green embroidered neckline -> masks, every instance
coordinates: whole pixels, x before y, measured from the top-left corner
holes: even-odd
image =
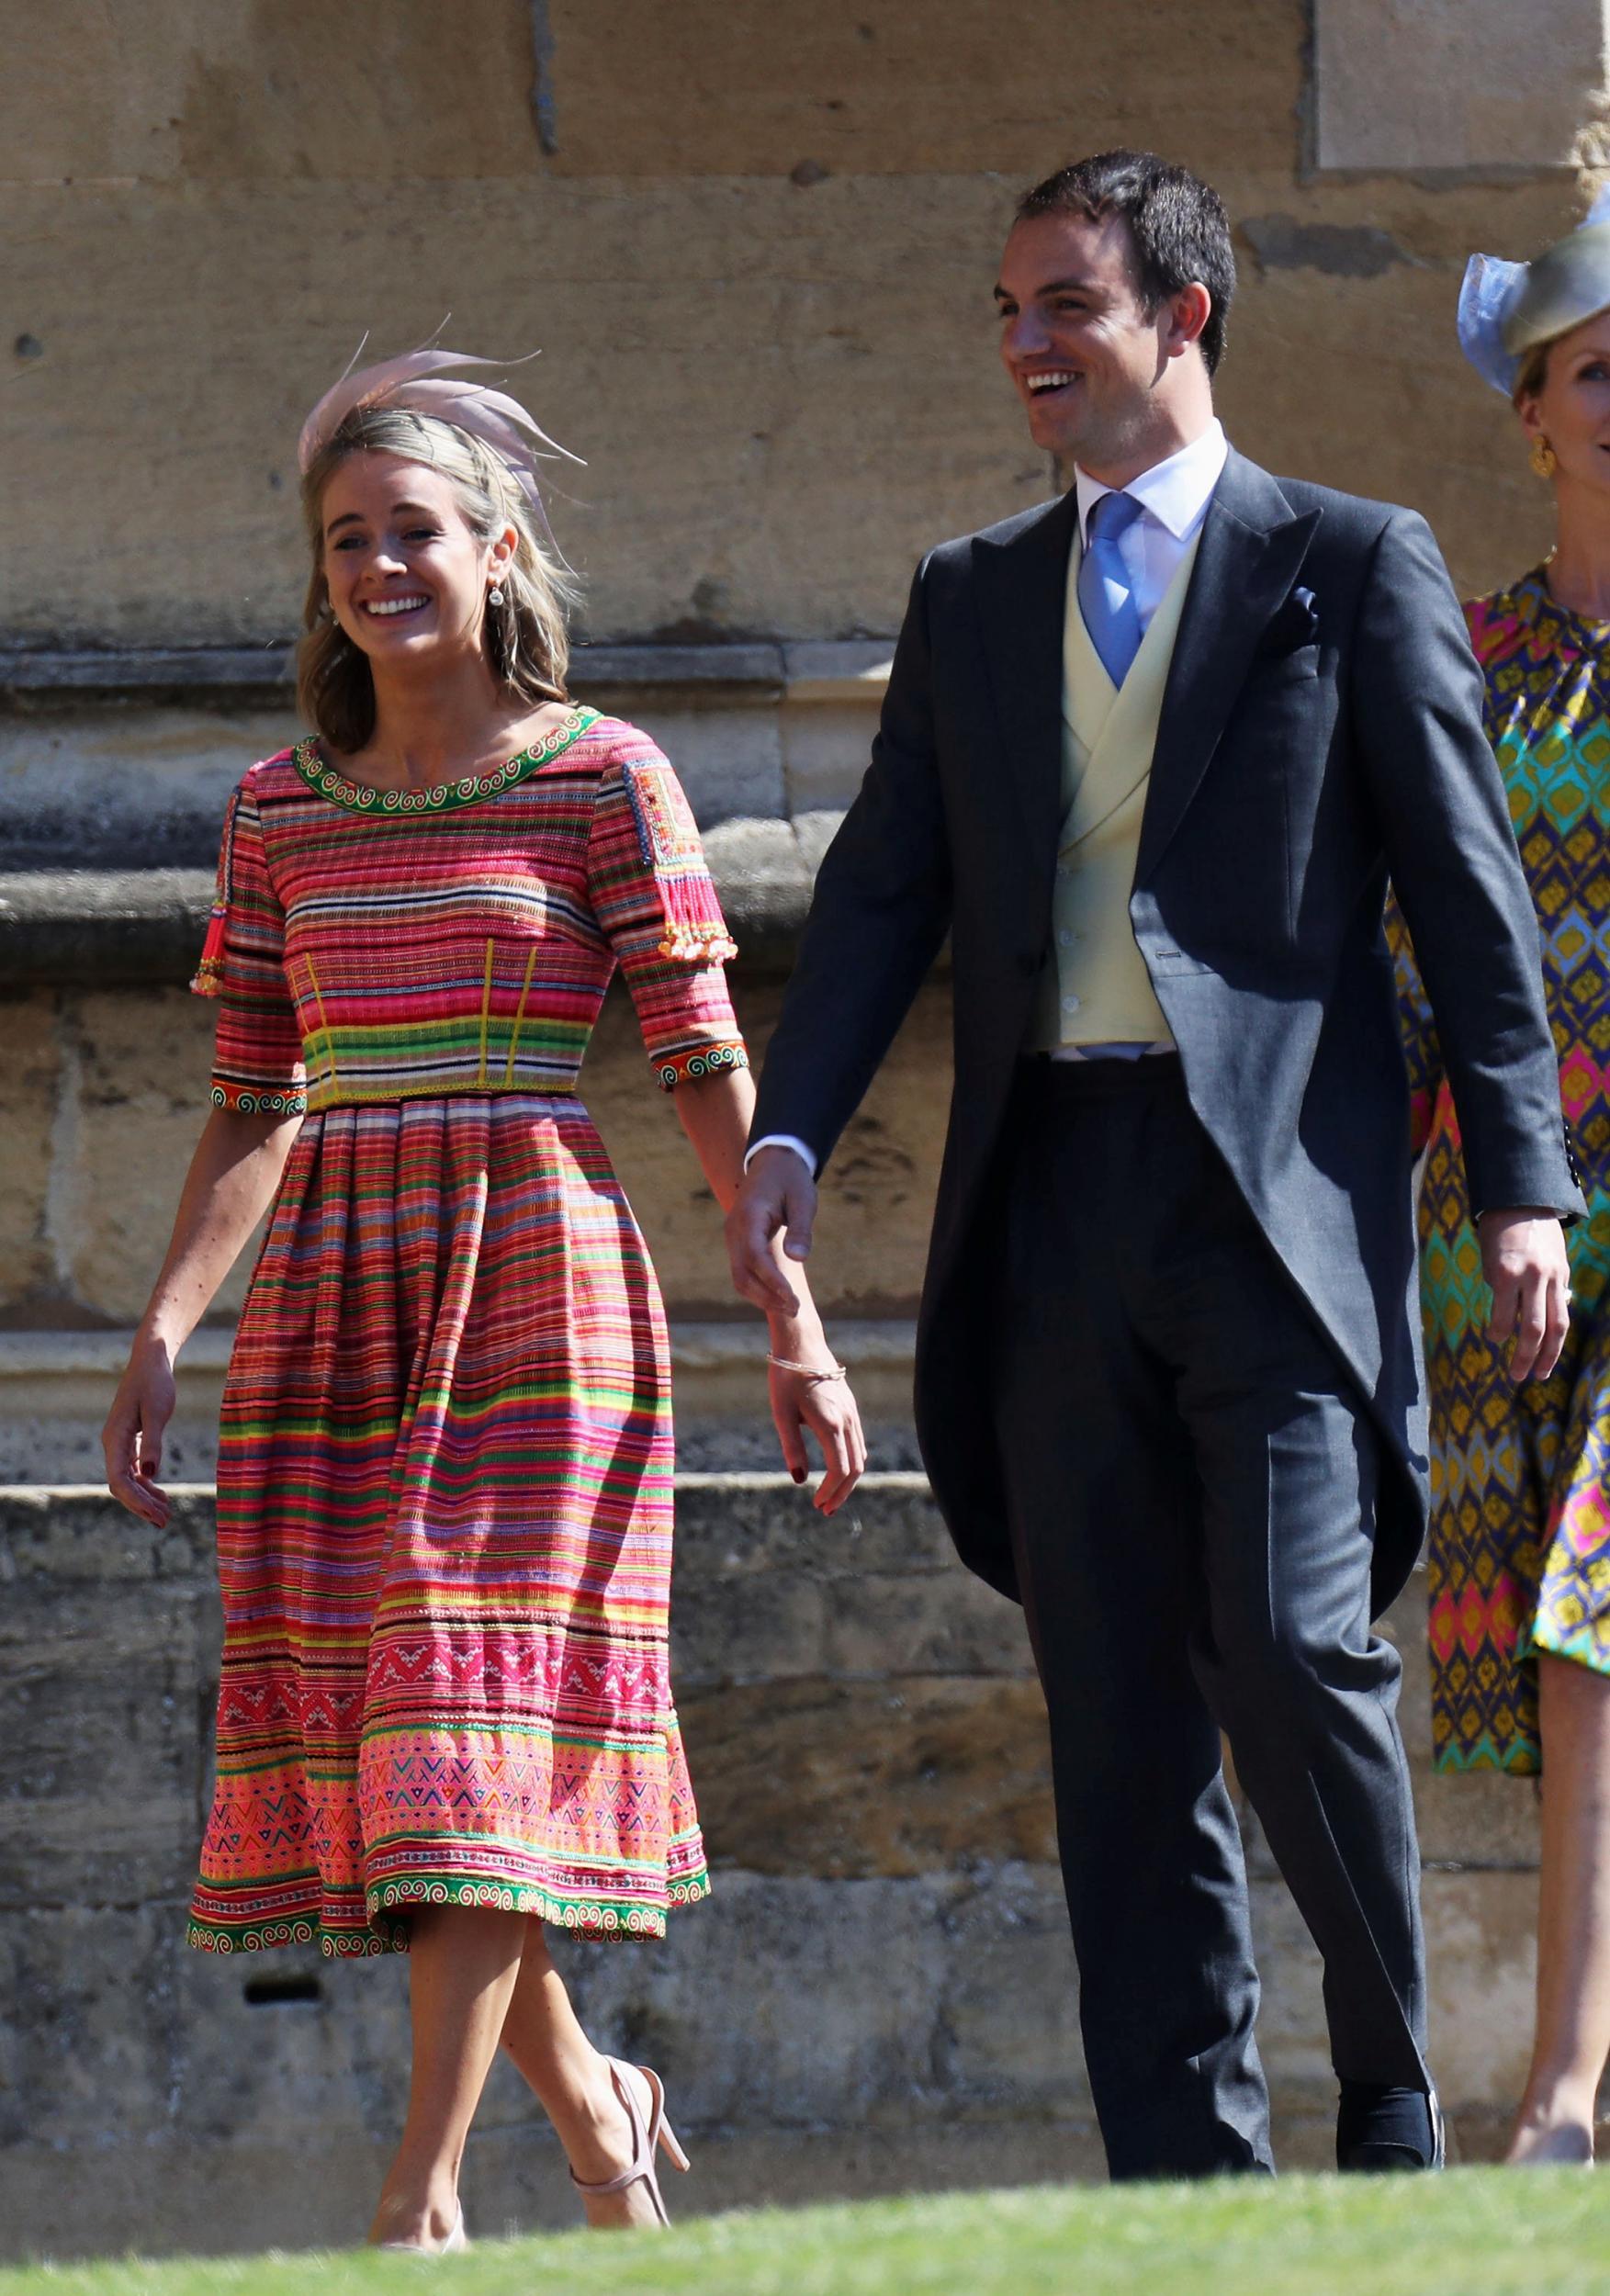
[[[339,772],[324,760],[316,738],[310,736],[294,745],[294,764],[310,788],[332,802],[361,814],[377,816],[411,816],[445,811],[482,801],[515,785],[549,760],[596,723],[601,714],[587,705],[576,705],[550,736],[509,760],[487,775],[467,777],[425,790],[383,790],[355,782]]]

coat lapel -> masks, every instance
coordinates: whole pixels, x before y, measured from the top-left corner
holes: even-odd
[[[1155,869],[1194,795],[1223,731],[1264,630],[1292,586],[1320,516],[1317,511],[1295,518],[1274,478],[1232,450],[1209,510],[1165,688],[1137,861],[1136,883],[1143,883]]]
[[[1004,541],[980,536],[974,546],[975,592],[1006,776],[1016,792],[1035,862],[1042,865],[1047,898],[1053,872],[1061,814],[1063,639],[1068,568],[1076,517],[1076,499],[1071,487],[1066,494],[1032,516]]]

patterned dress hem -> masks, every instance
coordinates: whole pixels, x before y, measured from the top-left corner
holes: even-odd
[[[1463,1774],[1480,1772],[1497,1772],[1514,1776],[1536,1776],[1541,1773],[1540,1749],[1529,1740],[1511,1737],[1502,1756],[1494,1740],[1489,1734],[1469,1747],[1453,1745],[1435,1750],[1432,1767],[1438,1773]]]
[[[710,1896],[713,1887],[707,1872],[702,1870],[667,1884],[664,1905],[616,1906],[594,1895],[569,1896],[533,1884],[516,1885],[462,1876],[418,1876],[379,1885],[365,1894],[370,1926],[333,1930],[310,1916],[296,1915],[237,1926],[210,1922],[192,1916],[187,1926],[186,1943],[196,1950],[225,1955],[317,1942],[324,1958],[365,1958],[410,1951],[408,1908],[445,1907],[516,1912],[538,1918],[579,1936],[603,1938],[661,1938],[667,1933],[666,1910],[691,1907]]]

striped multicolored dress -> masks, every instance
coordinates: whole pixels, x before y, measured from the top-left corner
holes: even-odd
[[[661,1934],[667,1908],[704,1896],[709,1885],[668,1671],[673,1445],[664,1315],[644,1242],[577,1090],[578,1072],[613,969],[624,972],[661,1085],[746,1065],[722,967],[734,952],[677,778],[641,732],[578,707],[550,738],[487,776],[423,793],[379,793],[344,779],[310,741],[251,769],[231,803],[199,990],[219,999],[214,1103],[241,1111],[303,1113],[243,1311],[225,1391],[219,1469],[219,1550],[225,1619],[215,1795],[188,1935],[206,1951],[313,1942],[341,1956],[406,1947],[410,1906],[516,1908],[582,1932]]]
[[[1473,643],[1486,678],[1486,725],[1505,782],[1519,849],[1538,914],[1548,1007],[1559,1061],[1562,1104],[1576,1146],[1589,1216],[1567,1231],[1573,1294],[1571,1334],[1555,1376],[1514,1389],[1484,1336],[1489,1300],[1464,1177],[1458,1119],[1443,1070],[1431,1013],[1401,922],[1391,923],[1415,1111],[1415,1148],[1426,1151],[1420,1209],[1422,1288],[1432,1421],[1433,1510],[1428,1560],[1435,1763],[1443,1770],[1498,1769],[1533,1774],[1542,1768],[1534,1659],[1547,1652],[1610,1674],[1610,626],[1586,624],[1554,602],[1541,569],[1466,608]]]

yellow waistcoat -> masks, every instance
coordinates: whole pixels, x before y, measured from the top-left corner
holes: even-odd
[[[1027,1043],[1029,1050],[1046,1051],[1064,1045],[1166,1040],[1170,1034],[1133,936],[1129,910],[1142,821],[1164,694],[1199,537],[1192,539],[1149,625],[1120,689],[1115,688],[1087,633],[1075,593],[1080,548],[1075,535],[1064,620],[1062,759],[1063,823],[1053,903],[1053,964],[1046,966]]]

